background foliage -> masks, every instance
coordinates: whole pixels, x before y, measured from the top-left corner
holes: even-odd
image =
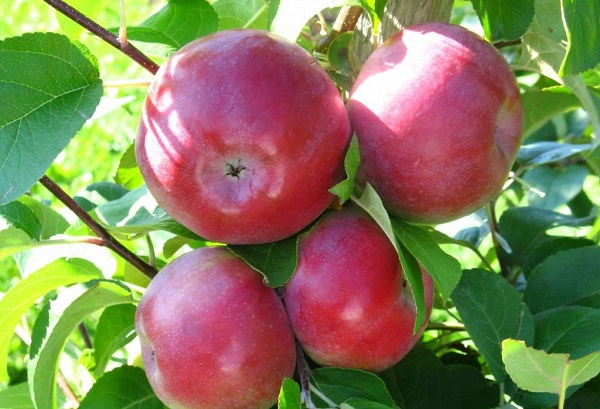
[[[357,166],[355,145],[345,161],[350,179],[335,192],[371,212],[396,244],[406,268],[418,259],[434,277],[438,294],[431,322],[420,343],[396,366],[380,374],[312,366],[309,379],[313,402],[319,407],[362,408],[497,408],[600,407],[600,218],[598,214],[600,161],[600,3],[594,0],[547,0],[503,1],[454,1],[452,21],[481,33],[499,48],[517,74],[525,109],[524,142],[504,192],[494,203],[466,218],[435,228],[415,227],[387,217],[375,192],[352,193],[352,175]],[[189,249],[209,244],[166,216],[147,192],[136,165],[132,147],[141,105],[152,74],[123,54],[41,1],[17,1],[4,4],[0,28],[0,389],[0,408],[161,408],[141,368],[133,324],[136,303],[150,279],[117,254],[37,180],[46,175],[72,196],[82,209],[131,252],[158,268]],[[212,32],[239,27],[272,29],[313,52],[322,30],[328,31],[341,6],[363,6],[377,26],[385,2],[374,0],[271,0],[176,0],[166,1],[127,0],[125,10],[128,40],[159,64],[185,43]],[[260,271],[274,288],[285,283],[294,270],[295,238],[275,244],[232,248]],[[344,92],[357,72],[348,54],[354,40],[350,32],[338,37],[326,51],[314,52]],[[73,0],[68,3],[115,34],[122,19],[118,2]],[[294,380],[285,380],[279,400],[280,408],[299,408],[301,388]],[[411,286],[417,273],[406,270]],[[277,260],[266,258],[265,254],[281,254]]]

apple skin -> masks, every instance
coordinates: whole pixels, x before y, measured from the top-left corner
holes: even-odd
[[[412,294],[408,286],[403,284],[403,273],[396,250],[379,226],[364,212],[356,208],[345,208],[340,212],[329,211],[314,228],[300,239],[298,250],[298,263],[295,273],[285,287],[284,299],[288,316],[295,334],[306,353],[317,363],[328,366],[355,368],[376,372],[381,371],[395,364],[409,352],[418,340],[425,327],[426,322],[417,333],[413,334],[416,312]],[[423,271],[423,279],[427,312],[427,322],[432,308],[433,284],[430,276]]]
[[[282,303],[275,291],[265,286],[260,275],[225,247],[207,247],[194,250],[181,256],[163,268],[152,281],[142,297],[136,312],[136,329],[140,339],[144,367],[151,385],[158,397],[172,409],[224,409],[269,408],[276,402],[283,379],[292,376],[295,368],[295,341]]]
[[[357,178],[360,184],[370,183],[379,194],[389,213],[410,222],[432,224],[447,222],[472,213],[499,194],[514,162],[521,142],[523,115],[519,89],[514,75],[500,53],[489,43],[477,35],[462,27],[445,23],[426,23],[404,29],[383,43],[367,60],[356,79],[347,106],[352,126],[357,135],[361,154],[361,164]]]
[[[252,244],[276,241],[295,234],[316,219],[330,204],[335,197],[327,190],[344,178],[343,159],[351,137],[350,124],[343,100],[333,82],[312,56],[299,46],[266,31],[246,29],[219,32],[203,37],[185,46],[173,55],[157,72],[144,102],[136,142],[136,157],[145,182],[160,206],[173,218],[207,240],[231,244]]]

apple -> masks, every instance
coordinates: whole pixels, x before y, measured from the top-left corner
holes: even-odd
[[[361,156],[361,164],[357,177],[359,184],[370,183],[379,194],[389,213],[410,222],[430,224],[443,223],[468,215],[496,197],[501,191],[516,157],[521,142],[523,117],[522,104],[516,79],[502,55],[489,43],[466,28],[446,23],[426,23],[404,29],[385,41],[366,61],[353,85],[347,106],[352,126],[357,135]]]
[[[403,281],[403,273],[397,252],[386,235],[371,217],[359,208],[345,208],[341,211],[328,211],[314,228],[299,239],[297,267],[292,277],[285,287],[284,299],[287,313],[295,335],[307,354],[320,365],[355,368],[376,372],[381,371],[395,364],[408,353],[419,339],[425,324],[414,334],[416,311],[411,290]],[[429,274],[422,272],[428,318],[432,307],[433,284]]]
[[[171,217],[207,240],[231,244],[252,244],[276,241],[297,233],[317,218],[331,203],[334,197],[328,190],[344,177],[343,160],[351,135],[349,119],[341,96],[326,72],[312,56],[298,45],[266,31],[250,29],[241,29],[220,32],[203,37],[184,46],[164,63],[155,76],[143,105],[136,143],[136,158],[147,187],[158,203]]]
[[[159,398],[172,409],[199,409],[220,408],[224,409],[269,408],[276,402],[283,379],[292,376],[295,368],[295,341],[282,302],[274,290],[264,285],[260,275],[225,247],[204,247],[186,253],[165,266],[151,282],[141,299],[136,312],[135,323],[141,345],[142,359],[150,384]]]

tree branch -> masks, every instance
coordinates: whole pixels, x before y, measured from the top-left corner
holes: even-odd
[[[343,6],[341,9],[331,30],[323,37],[319,40],[315,47],[315,52],[325,53],[333,41],[342,33],[353,30],[358,20],[362,13],[362,7],[354,6]]]
[[[159,67],[157,64],[135,47],[129,43],[122,44],[119,40],[118,36],[110,32],[69,5],[61,0],[42,0],[89,31],[105,41],[131,58],[151,73],[155,75]]]
[[[114,237],[102,226],[97,222],[82,208],[59,186],[47,176],[43,176],[39,182],[64,204],[98,236],[102,241],[103,245],[112,250],[123,258],[151,279],[157,274],[157,269],[144,261],[128,249]]]

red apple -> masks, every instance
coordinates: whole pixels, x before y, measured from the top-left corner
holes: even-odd
[[[151,283],[141,298],[136,314],[136,329],[141,342],[143,363],[151,385],[159,398],[172,409],[197,409],[220,408],[225,409],[268,408],[276,402],[283,379],[293,375],[295,364],[295,341],[282,303],[275,291],[264,285],[260,275],[225,247],[205,247],[187,253],[165,266]]]
[[[327,191],[343,177],[343,161],[350,137],[350,125],[343,101],[333,82],[312,56],[298,45],[265,31],[245,29],[219,32],[194,41],[178,51],[160,68],[151,85],[143,107],[136,143],[136,157],[146,184],[161,207],[175,219],[207,240],[235,244],[249,244],[275,241],[295,234],[316,219],[331,203],[333,195]]]
[[[405,356],[418,340],[424,328],[413,334],[416,312],[412,294],[402,278],[403,274],[398,255],[388,238],[376,223],[363,211],[355,208],[345,209],[339,212],[329,211],[314,228],[300,239],[298,250],[298,264],[294,274],[286,286],[284,298],[288,316],[298,340],[308,355],[316,362],[322,365],[357,368],[377,372],[388,368]],[[433,286],[430,276],[423,271],[426,303],[429,315],[432,306]]]
[[[369,182],[379,194],[389,212],[410,222],[425,223],[442,223],[470,214],[498,195],[516,158],[522,135],[522,105],[516,79],[503,57],[490,43],[463,27],[444,23],[426,23],[405,29],[384,42],[368,59],[356,79],[347,105],[352,125],[357,134],[361,155],[361,163],[358,179],[362,184]]]

